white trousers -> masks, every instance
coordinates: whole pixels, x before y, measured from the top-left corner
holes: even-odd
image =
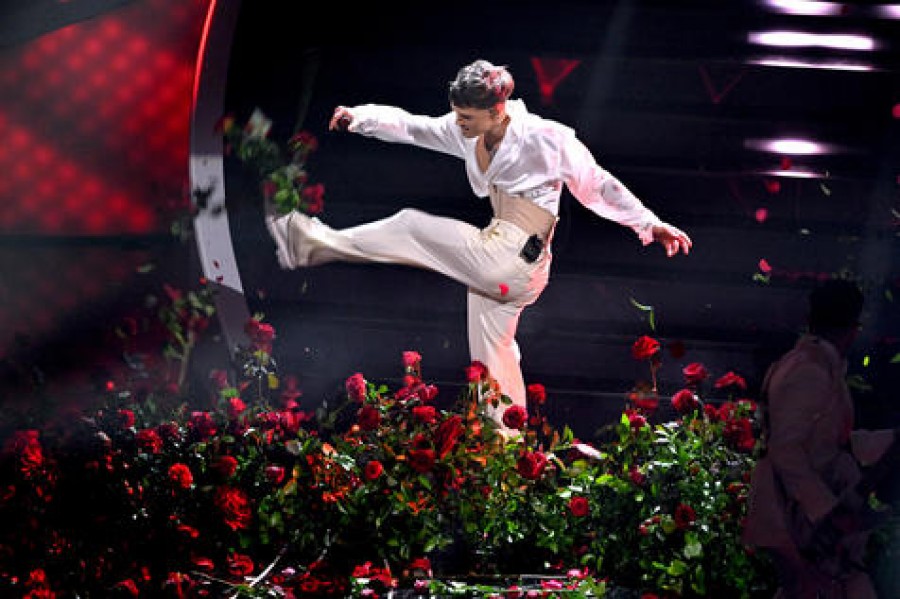
[[[282,229],[290,240],[287,245],[293,258],[289,266],[309,266],[334,261],[375,262],[407,265],[439,272],[467,286],[467,316],[470,359],[482,362],[513,403],[526,407],[526,391],[520,364],[520,353],[515,337],[520,316],[524,308],[537,300],[548,281],[551,259],[548,246],[534,263],[528,263],[519,254],[530,235],[512,223],[494,218],[486,228],[480,229],[462,221],[433,215],[414,209],[404,209],[385,219],[340,230],[334,229],[317,220],[295,212],[280,219],[291,219]],[[501,424],[502,412],[506,407],[501,404],[499,410],[490,410],[490,416]]]

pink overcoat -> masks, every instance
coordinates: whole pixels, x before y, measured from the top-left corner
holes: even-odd
[[[757,462],[752,475],[749,506],[743,533],[744,543],[757,547],[786,547],[794,543],[789,526],[789,512],[804,515],[810,525],[817,523],[840,501],[853,502],[852,488],[861,478],[861,466],[873,464],[893,442],[893,430],[853,430],[853,403],[846,381],[846,362],[830,342],[812,335],[804,335],[788,353],[769,368],[762,390],[768,397],[768,433],[766,454]]]

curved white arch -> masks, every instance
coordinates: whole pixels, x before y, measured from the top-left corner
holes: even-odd
[[[194,221],[194,232],[204,277],[213,288],[219,322],[230,352],[233,356],[239,345],[246,345],[247,340],[243,327],[250,315],[242,285],[232,242],[225,200],[223,137],[215,128],[223,114],[228,68],[234,31],[241,4],[239,0],[211,0],[201,38],[196,62],[191,117],[189,180],[194,205],[198,208]]]

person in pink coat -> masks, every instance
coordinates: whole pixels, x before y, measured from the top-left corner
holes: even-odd
[[[768,368],[763,384],[760,402],[763,419],[764,451],[752,473],[749,507],[743,530],[743,540],[747,545],[769,551],[781,585],[776,597],[787,599],[873,599],[877,596],[865,565],[865,549],[872,529],[884,515],[871,509],[861,483],[865,469],[874,465],[894,448],[897,430],[854,430],[854,408],[846,377],[848,353],[857,336],[864,297],[857,283],[843,279],[832,279],[812,291],[809,300],[808,331],[800,337],[793,348]]]
[[[471,359],[482,362],[514,404],[526,406],[526,392],[515,335],[522,309],[535,302],[548,282],[551,259],[551,242],[564,185],[590,212],[632,229],[644,245],[659,241],[669,257],[689,252],[692,243],[687,234],[660,219],[612,175],[601,167],[571,128],[531,113],[521,99],[511,99],[515,81],[508,70],[481,59],[462,67],[447,88],[450,110],[438,116],[413,115],[398,107],[374,104],[335,108],[329,129],[347,131],[387,142],[409,144],[461,158],[473,193],[480,198],[490,198],[494,217],[484,229],[462,221],[407,208],[387,218],[338,231],[297,211],[284,215],[268,214],[267,225],[276,244],[279,263],[286,269],[312,266],[336,260],[400,264],[437,271],[467,286],[468,341]],[[502,406],[491,414],[502,428]]]

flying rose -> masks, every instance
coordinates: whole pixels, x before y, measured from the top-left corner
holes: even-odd
[[[418,352],[412,351],[404,351],[402,354],[402,360],[404,368],[409,369],[416,369],[420,365],[422,357]]]
[[[649,359],[656,355],[660,348],[660,342],[646,335],[638,338],[632,346],[632,354],[635,360],[640,360]]]

